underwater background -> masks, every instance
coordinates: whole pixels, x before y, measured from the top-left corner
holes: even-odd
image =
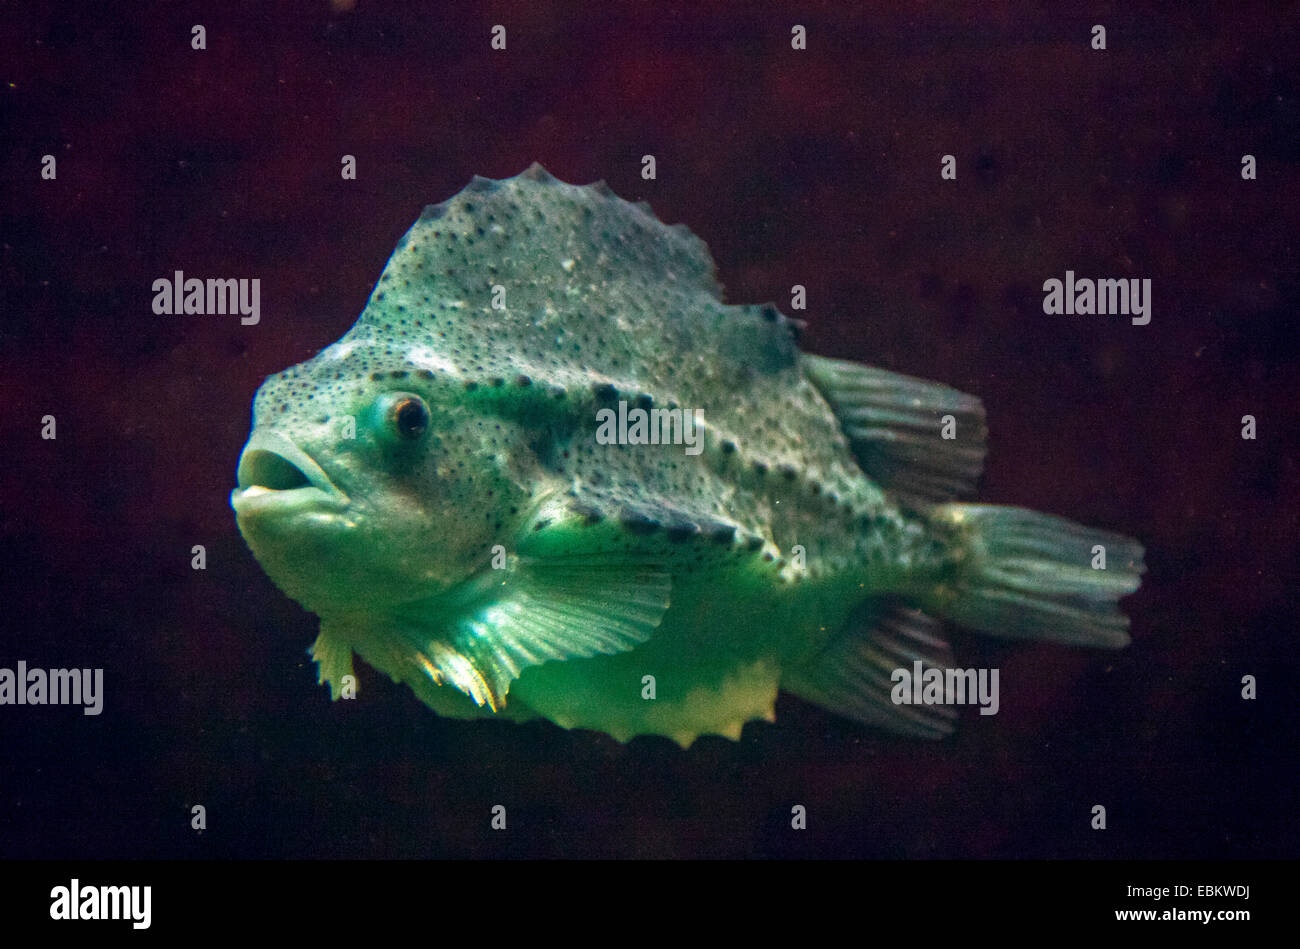
[[[39,857],[1280,857],[1297,855],[1295,689],[1300,472],[1296,313],[1300,302],[1300,22],[1295,4],[798,4],[627,3],[356,4],[21,4],[0,11],[0,666],[103,667],[104,713],[92,718],[71,707],[0,707],[0,858]],[[362,662],[358,700],[331,704],[306,654],[318,621],[275,588],[241,540],[228,500],[257,385],[338,339],[357,318],[394,245],[426,205],[452,196],[475,174],[508,178],[536,161],[567,183],[599,180],[707,241],[730,303],[772,301],[807,322],[802,348],[943,382],[984,400],[991,437],[980,499],[1035,508],[1140,538],[1148,550],[1145,586],[1126,602],[1134,643],[1114,654],[951,633],[958,665],[1001,669],[1001,711],[991,718],[965,708],[956,735],[937,744],[882,735],[783,694],[774,725],[748,724],[739,743],[707,736],[685,752],[667,739],[616,740],[548,725],[445,721]],[[154,315],[151,282],[179,270],[191,276],[260,278],[262,317]],[[1077,276],[1151,278],[1153,319],[1044,315],[1042,281]],[[488,829],[493,804],[507,806],[509,831]],[[808,310],[790,311],[791,285],[807,286]],[[808,807],[808,830],[790,831],[792,805]],[[956,156],[958,179],[939,180],[941,155]],[[1093,805],[1107,806],[1108,830],[1090,829]],[[792,25],[807,27],[807,50],[791,50]],[[57,157],[57,180],[39,178],[44,154]],[[1092,25],[1107,27],[1107,50],[1090,48]],[[1242,700],[1242,676],[1258,677],[1258,699]],[[507,27],[507,49],[489,48],[493,25]],[[207,808],[207,830],[190,829],[193,805]],[[207,49],[190,48],[192,25],[206,26]],[[1244,154],[1256,156],[1258,180],[1241,179]],[[357,157],[357,180],[339,176],[345,154]],[[656,156],[657,180],[640,178],[645,154]],[[44,415],[57,418],[57,439],[39,437]],[[206,570],[191,569],[193,545],[206,547]],[[1243,415],[1256,417],[1258,438],[1241,438]]]

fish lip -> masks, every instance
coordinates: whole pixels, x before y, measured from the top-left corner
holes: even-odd
[[[231,493],[231,504],[237,513],[305,507],[341,509],[349,503],[347,495],[336,486],[321,467],[286,434],[268,430],[254,430],[241,454],[237,472],[237,488]],[[257,453],[268,453],[278,457],[298,472],[308,482],[300,486],[275,488],[256,483],[256,458]]]

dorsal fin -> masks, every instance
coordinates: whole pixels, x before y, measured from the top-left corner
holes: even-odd
[[[677,283],[695,286],[718,298],[721,289],[715,278],[716,266],[704,242],[683,226],[662,224],[645,202],[631,203],[620,198],[602,181],[583,186],[564,183],[536,163],[514,178],[493,179],[475,175],[462,191],[444,201],[427,207],[400,241],[376,291],[401,280],[461,283],[477,275],[488,277],[487,264],[517,266],[521,272],[510,276],[511,281],[549,271],[542,264],[561,270],[562,261],[584,258],[588,278],[595,269],[634,268]],[[525,257],[499,252],[530,243],[539,254]]]
[[[987,433],[983,407],[979,399],[940,384],[850,362],[803,354],[800,358],[805,374],[832,407],[863,471],[900,501],[913,507],[951,500],[973,491],[982,471]]]
[[[708,393],[696,394],[698,375],[677,373],[681,353],[707,343],[719,377],[735,388],[754,376],[796,373],[795,322],[781,315],[774,306],[730,306],[723,303],[713,260],[704,242],[683,225],[664,225],[644,203],[625,202],[605,186],[566,184],[536,165],[516,177],[499,180],[477,177],[452,198],[428,207],[397,244],[360,318],[340,343],[363,351],[362,343],[390,344],[396,335],[403,337],[402,350],[411,364],[479,385],[524,374],[567,388],[595,378],[627,382],[631,366],[644,378],[674,379],[677,398],[704,405]]]

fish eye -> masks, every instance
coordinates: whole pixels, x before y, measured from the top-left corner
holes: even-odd
[[[413,441],[420,439],[428,429],[430,418],[429,408],[421,397],[411,394],[401,394],[392,400],[387,412],[387,418],[394,431],[404,440]]]

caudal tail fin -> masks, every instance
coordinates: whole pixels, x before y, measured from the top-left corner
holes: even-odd
[[[963,554],[949,582],[940,584],[924,608],[957,623],[991,635],[1108,648],[1121,648],[1130,642],[1128,617],[1119,610],[1118,599],[1137,590],[1144,569],[1143,548],[1136,540],[1119,534],[1089,528],[1060,517],[1016,507],[951,503],[931,508],[931,521],[954,531]]]

